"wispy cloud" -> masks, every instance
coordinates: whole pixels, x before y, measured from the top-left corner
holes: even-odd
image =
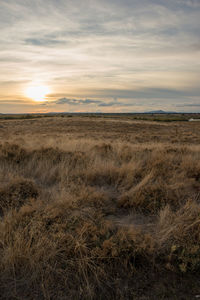
[[[53,46],[61,44],[65,44],[65,42],[57,39],[43,38],[27,38],[24,40],[25,44],[29,45],[38,46],[42,46],[46,47]]]
[[[41,104],[42,105],[61,105],[66,104],[74,106],[79,106],[86,105],[86,106],[94,104],[95,105],[99,107],[103,107],[122,106],[133,106],[136,104],[132,103],[119,102],[116,98],[115,101],[108,101],[89,99],[76,99],[64,98],[60,98],[60,99],[53,101],[47,101]]]
[[[188,104],[182,103],[184,104],[180,104],[176,106],[183,107],[200,107],[200,103],[192,103]],[[200,99],[199,100],[200,102]]]
[[[52,104],[56,104],[60,105],[64,104],[77,105],[81,105],[96,104],[100,104],[101,102],[102,101],[87,99],[84,100],[80,99],[75,99],[65,98],[61,98],[59,99],[54,101],[48,102],[44,102],[43,105]]]

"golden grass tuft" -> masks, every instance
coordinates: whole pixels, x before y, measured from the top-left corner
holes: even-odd
[[[31,199],[35,199],[37,198],[39,194],[38,189],[32,181],[23,179],[21,180],[19,179],[12,182],[0,189],[0,213],[2,214],[7,211],[14,209],[18,209],[29,202]]]

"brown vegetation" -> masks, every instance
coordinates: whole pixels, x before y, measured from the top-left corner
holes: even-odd
[[[33,120],[19,120],[1,121],[0,134],[1,139],[0,152],[0,212],[1,216],[0,229],[0,294],[3,299],[194,299],[199,294],[200,248],[200,123],[157,123],[106,119],[90,120],[74,117],[72,118],[53,118]]]

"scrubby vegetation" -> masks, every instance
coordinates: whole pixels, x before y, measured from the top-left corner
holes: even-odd
[[[27,114],[1,114],[0,112],[0,120],[12,120],[16,119],[17,120],[21,119],[24,120],[29,119],[33,119],[53,117],[61,117],[66,118],[70,117],[78,118],[76,117],[95,118],[105,118],[105,119],[109,118],[121,120],[123,119],[136,120],[150,121],[163,122],[187,121],[192,118],[196,119],[200,119],[200,113],[158,113],[160,112],[154,113],[68,113],[62,112],[60,113],[43,113],[37,114],[39,113]]]
[[[182,122],[174,128],[171,124],[144,124],[137,121],[132,123],[100,120],[85,121],[80,118],[75,120],[59,118],[31,121],[1,121],[0,170],[0,292],[2,299],[194,299],[200,292],[199,284],[200,260],[200,152],[199,141],[200,137],[199,124],[186,124]]]

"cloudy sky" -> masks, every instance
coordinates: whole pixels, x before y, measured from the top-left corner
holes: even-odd
[[[39,112],[59,111],[82,112],[139,112],[160,109],[171,111],[200,112],[200,0],[73,0],[0,0],[0,113]]]

